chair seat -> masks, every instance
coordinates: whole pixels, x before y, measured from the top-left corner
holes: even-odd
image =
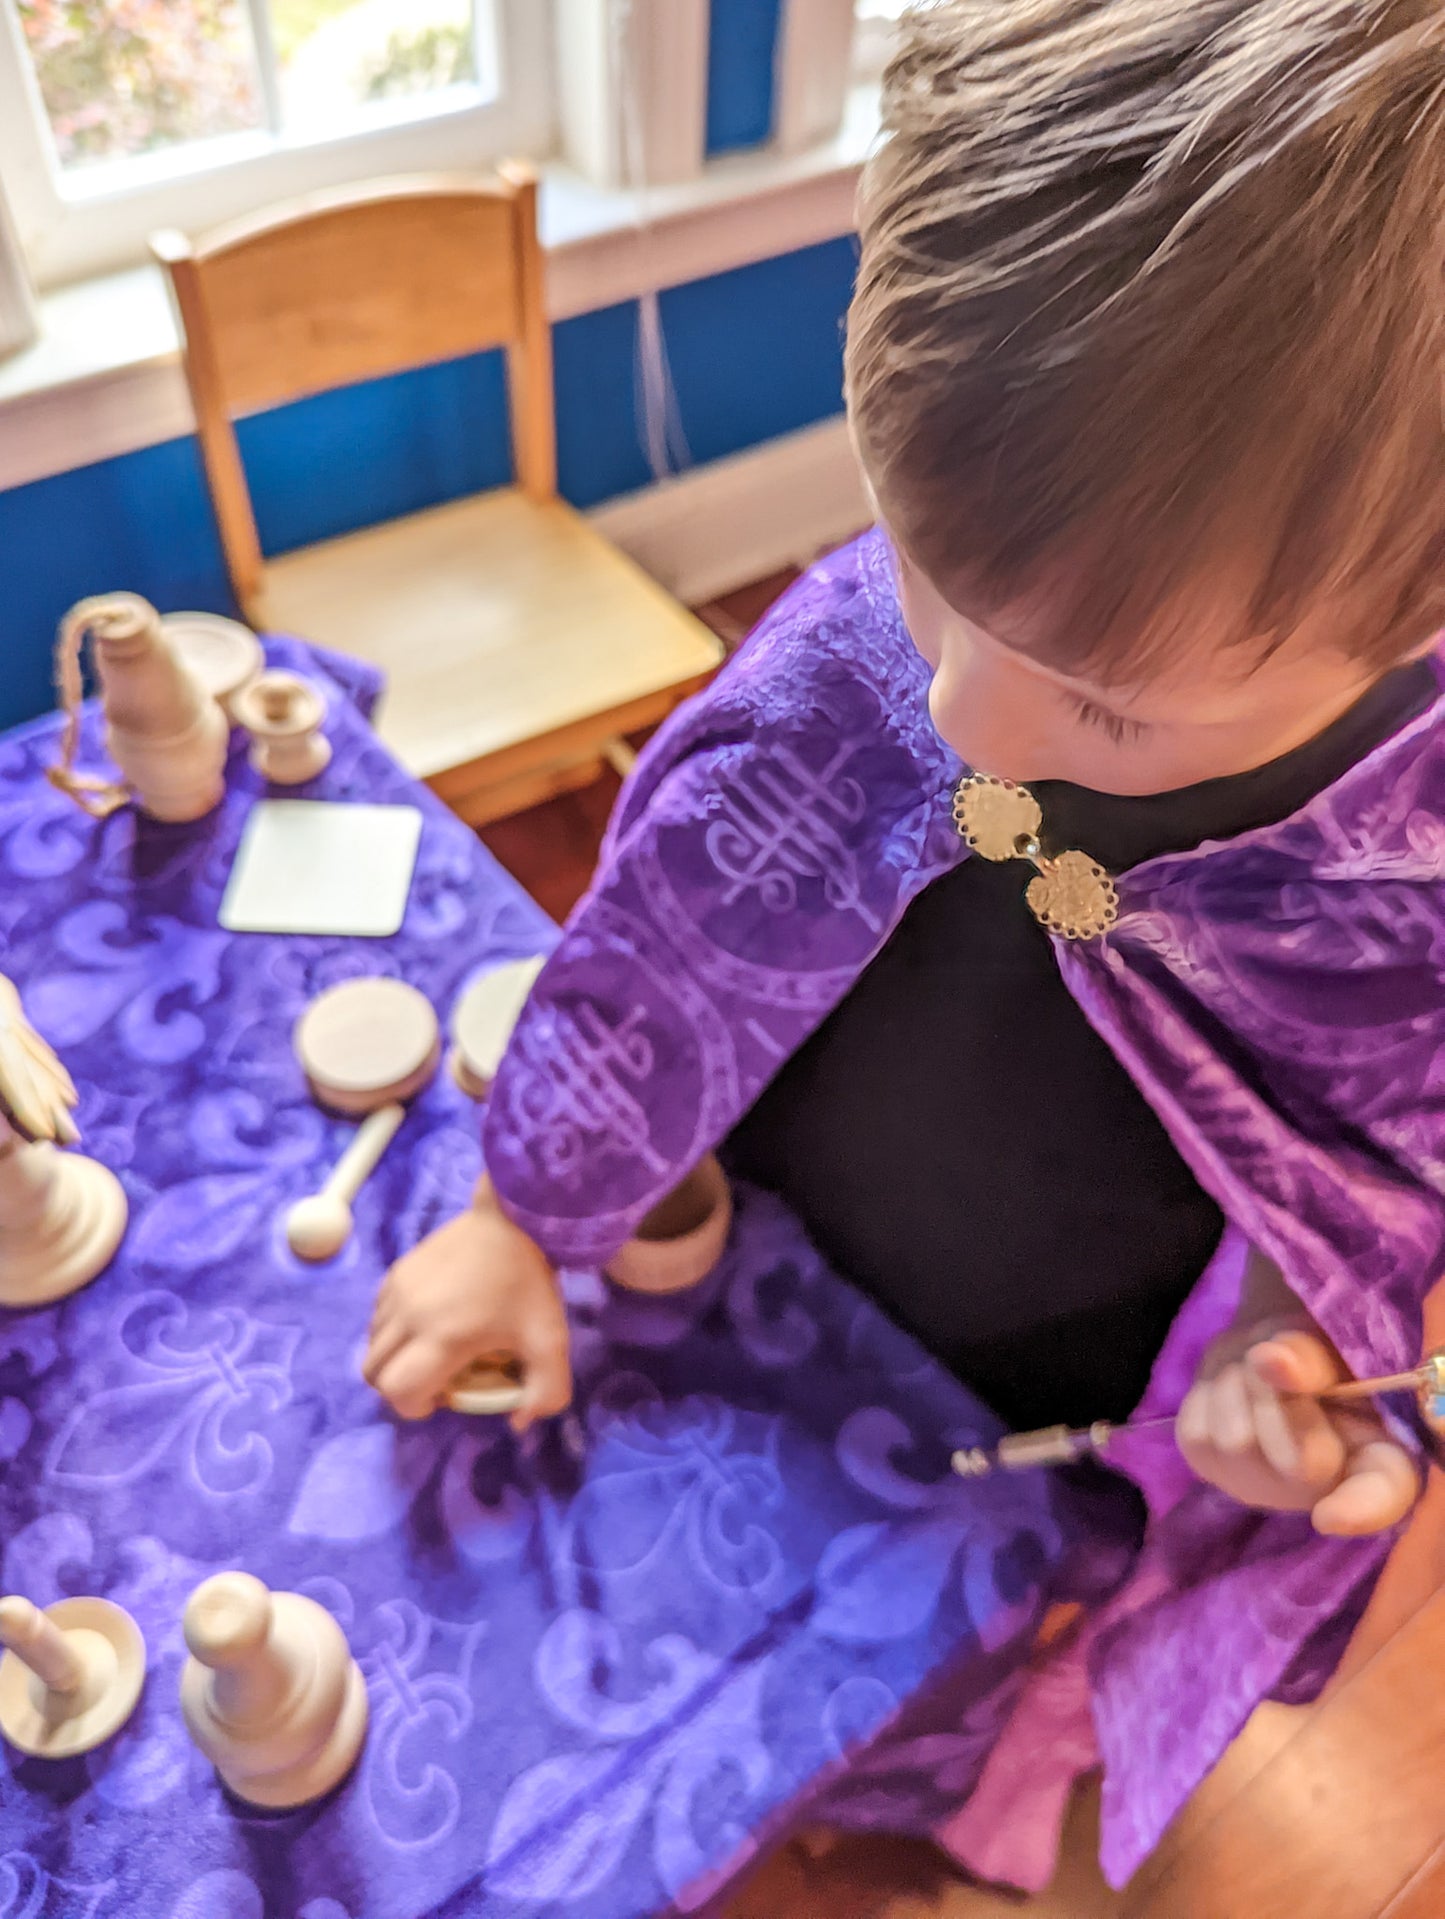
[[[723,652],[714,635],[562,501],[535,502],[507,487],[304,549],[269,563],[255,622],[373,662],[388,676],[376,730],[409,772],[427,780],[467,818],[479,821],[509,807],[481,793],[534,779],[539,769],[584,760],[618,732],[653,723],[715,671]]]

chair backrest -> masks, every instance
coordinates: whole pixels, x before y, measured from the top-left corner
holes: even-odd
[[[232,422],[241,416],[354,382],[499,346],[506,352],[516,482],[533,499],[555,497],[556,466],[550,330],[545,312],[535,175],[523,167],[507,166],[490,182],[451,176],[399,179],[299,201],[195,239],[170,231],[154,236],[152,250],[167,270],[183,338],[185,363],[205,469],[233,588],[248,612],[260,591],[263,556]]]

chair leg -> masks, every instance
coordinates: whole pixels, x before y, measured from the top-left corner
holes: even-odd
[[[636,767],[638,756],[636,752],[623,738],[615,737],[604,742],[602,749],[603,757],[620,778],[625,780]]]

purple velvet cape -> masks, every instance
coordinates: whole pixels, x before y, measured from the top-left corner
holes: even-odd
[[[542,975],[496,1083],[486,1122],[485,1158],[504,1205],[560,1265],[603,1262],[678,1178],[720,1139],[859,976],[922,889],[968,854],[952,828],[948,796],[962,769],[928,721],[926,671],[899,616],[887,544],[874,532],[821,564],[791,591],[713,686],[674,717],[646,751],[616,811],[597,878]],[[1440,701],[1283,824],[1141,865],[1120,877],[1121,921],[1106,938],[1056,948],[1066,985],[1138,1084],[1234,1230],[1174,1326],[1145,1405],[1177,1409],[1204,1344],[1229,1320],[1237,1294],[1244,1238],[1272,1257],[1356,1373],[1399,1369],[1419,1359],[1423,1302],[1445,1258],[1445,701]],[[1146,1489],[1153,1517],[1144,1557],[1152,1597],[1095,1643],[1090,1680],[1096,1736],[1105,1767],[1103,1863],[1117,1882],[1139,1862],[1263,1696],[1311,1697],[1334,1666],[1391,1541],[1325,1541],[1300,1516],[1251,1514],[1193,1480],[1168,1441],[1134,1441],[1125,1463]]]

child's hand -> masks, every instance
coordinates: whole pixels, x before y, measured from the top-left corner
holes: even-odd
[[[1336,1351],[1317,1330],[1296,1324],[1277,1331],[1266,1325],[1234,1328],[1213,1345],[1178,1416],[1175,1438],[1194,1473],[1246,1505],[1277,1510],[1308,1510],[1317,1532],[1336,1535],[1364,1535],[1392,1527],[1410,1511],[1420,1492],[1419,1470],[1407,1450],[1390,1437],[1380,1415],[1368,1401],[1331,1408],[1312,1396],[1350,1377]]]
[[[534,1420],[561,1412],[569,1403],[572,1389],[566,1320],[554,1270],[536,1245],[505,1217],[484,1184],[472,1208],[436,1231],[392,1267],[379,1290],[363,1374],[403,1418],[422,1419],[438,1408],[455,1376],[473,1361],[495,1353],[513,1354],[522,1366],[524,1399],[511,1421],[519,1433]]]

